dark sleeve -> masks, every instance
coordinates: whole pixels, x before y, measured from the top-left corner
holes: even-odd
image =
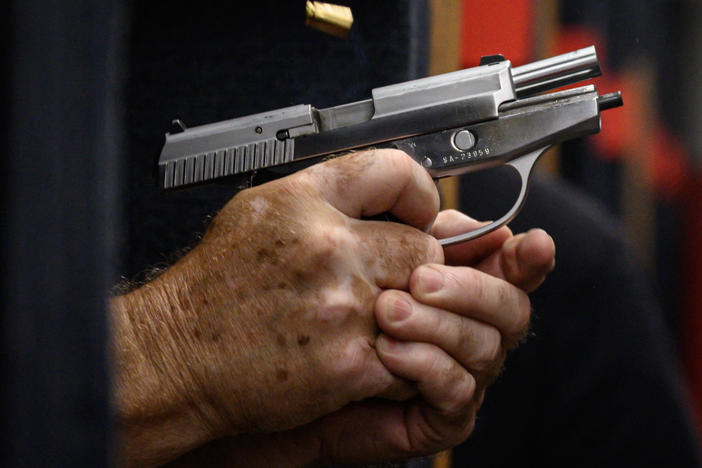
[[[700,466],[700,459],[696,437],[690,419],[683,383],[669,333],[658,305],[626,245],[624,237],[616,222],[597,205],[561,181],[539,179],[534,182],[525,208],[511,227],[516,233],[534,227],[543,227],[554,237],[557,248],[557,266],[544,285],[532,295],[533,317],[531,332],[527,342],[509,356],[504,373],[489,391],[472,438],[454,451],[454,466],[678,466]],[[493,210],[498,204],[503,184],[493,175],[467,178],[462,181],[462,209],[475,217],[495,219]]]

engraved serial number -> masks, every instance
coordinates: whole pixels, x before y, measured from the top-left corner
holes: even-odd
[[[442,162],[446,165],[451,164],[465,162],[469,162],[484,156],[488,156],[490,153],[490,148],[483,148],[485,149],[480,149],[458,153],[459,154],[447,155],[441,157]]]

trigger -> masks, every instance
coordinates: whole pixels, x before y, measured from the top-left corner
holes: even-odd
[[[506,164],[515,168],[520,175],[523,185],[528,185],[529,178],[532,170],[539,157],[550,147],[545,147],[520,157],[514,159]]]
[[[547,146],[520,157],[514,159],[506,164],[511,166],[520,174],[521,184],[520,192],[516,201],[510,210],[499,219],[487,225],[466,233],[442,239],[439,239],[439,243],[444,247],[468,241],[486,234],[495,230],[511,221],[520,211],[525,201],[528,190],[530,175],[535,164],[539,158],[550,146]]]

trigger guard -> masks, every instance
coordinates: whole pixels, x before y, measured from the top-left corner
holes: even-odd
[[[487,225],[465,233],[450,237],[438,240],[441,246],[445,247],[469,241],[493,231],[509,222],[516,216],[523,206],[528,192],[529,181],[531,172],[535,164],[539,158],[549,147],[545,147],[514,159],[505,164],[513,167],[520,174],[521,184],[520,192],[515,203],[507,213],[497,220]]]

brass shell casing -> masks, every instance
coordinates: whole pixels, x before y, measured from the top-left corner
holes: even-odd
[[[349,7],[322,2],[306,1],[306,25],[323,32],[342,38],[346,38],[353,23],[353,15]]]

